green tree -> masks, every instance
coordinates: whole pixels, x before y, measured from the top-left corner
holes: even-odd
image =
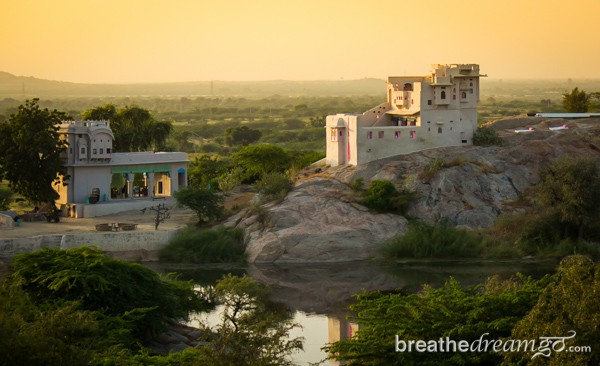
[[[597,298],[600,291],[600,264],[582,256],[572,256],[562,260],[555,275],[540,296],[538,302],[528,314],[515,325],[511,338],[516,339],[540,340],[540,337],[566,337],[572,335],[571,331],[576,331],[576,336],[565,341],[565,346],[591,346],[591,352],[553,352],[549,358],[541,356],[532,359],[532,352],[520,353],[505,353],[503,364],[510,365],[596,365],[600,364],[600,351],[597,346],[600,342],[600,303]]]
[[[171,122],[165,121],[156,121],[149,110],[136,106],[126,106],[118,109],[112,104],[101,105],[82,112],[82,118],[96,120],[109,120],[115,137],[113,147],[117,151],[123,152],[134,151],[142,151],[152,147],[157,149],[163,148],[168,137],[172,130],[172,126]]]
[[[473,136],[473,144],[479,146],[502,145],[503,141],[496,130],[489,126],[478,127]]]
[[[563,107],[566,112],[575,113],[583,113],[588,112],[589,108],[590,101],[591,95],[582,90],[581,91],[576,87],[569,93],[563,93]]]
[[[253,146],[248,146],[244,147],[232,155],[234,162],[243,168],[246,174],[246,179],[255,180],[265,173],[274,172],[284,173],[291,165],[291,158],[287,151],[279,147],[271,145],[257,145]]]
[[[539,198],[542,204],[558,213],[562,222],[575,225],[579,230],[578,238],[582,239],[586,229],[598,219],[600,211],[600,177],[596,161],[590,158],[585,158],[565,156],[551,162],[540,170],[540,182],[537,188]]]
[[[382,213],[388,212],[401,214],[405,212],[413,197],[413,193],[405,190],[399,191],[396,188],[389,180],[373,180],[368,189],[364,192],[364,196],[360,203],[377,212]]]
[[[189,172],[189,181],[191,186],[202,188],[214,188],[218,187],[218,178],[225,174],[230,167],[230,162],[227,160],[205,154],[195,158],[190,165]]]
[[[174,196],[178,203],[189,208],[195,212],[198,218],[198,224],[200,225],[212,220],[217,220],[221,218],[223,214],[223,207],[224,197],[211,190],[194,186],[190,186],[176,192]]]
[[[426,285],[420,292],[410,294],[404,291],[384,294],[377,292],[358,294],[356,303],[349,307],[354,315],[349,319],[361,325],[356,337],[331,344],[327,348],[334,358],[348,365],[488,365],[498,364],[502,360],[502,355],[490,352],[470,352],[466,353],[446,352],[428,353],[414,352],[395,352],[395,336],[404,341],[415,340],[436,340],[447,337],[454,340],[475,341],[488,332],[486,339],[497,339],[510,336],[512,328],[517,321],[528,313],[538,300],[539,295],[547,282],[547,278],[539,281],[519,275],[503,282],[496,276],[489,279],[484,286],[465,287],[452,278],[440,288],[436,289]]]
[[[56,110],[40,109],[37,98],[19,106],[17,113],[11,115],[8,121],[0,124],[0,152],[0,179],[6,178],[12,191],[20,194],[29,200],[35,202],[53,202],[60,197],[53,187],[53,183],[58,183],[61,175],[68,179],[61,155],[66,151],[67,145],[65,141],[60,139],[58,131],[60,122],[66,118],[65,114]]]
[[[206,310],[206,305],[193,290],[191,283],[162,278],[155,272],[138,264],[108,258],[97,247],[81,247],[66,250],[56,249],[44,249],[31,253],[21,253],[13,260],[14,273],[10,276],[10,281],[19,285],[38,303],[44,302],[77,301],[84,310],[99,311],[108,316],[120,317],[128,322],[139,339],[150,332],[164,330],[166,321],[176,318],[187,318],[191,310]]]
[[[12,201],[13,194],[11,190],[0,186],[0,211],[8,210]]]
[[[262,136],[261,131],[256,129],[252,129],[246,126],[239,126],[237,127],[230,127],[226,129],[225,134],[225,143],[230,146],[235,146],[237,145],[246,146],[259,140]]]

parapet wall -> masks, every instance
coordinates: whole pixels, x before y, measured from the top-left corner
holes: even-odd
[[[0,259],[10,260],[19,253],[35,251],[44,248],[66,249],[89,245],[96,245],[104,252],[111,256],[131,260],[149,261],[157,260],[156,253],[165,246],[177,234],[179,230],[170,230],[167,231],[110,232],[46,235],[24,238],[14,238],[0,239]]]

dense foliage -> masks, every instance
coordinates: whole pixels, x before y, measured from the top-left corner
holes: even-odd
[[[12,202],[13,194],[11,190],[7,188],[0,186],[0,211],[7,210],[9,209],[10,205]]]
[[[583,90],[579,90],[576,86],[570,93],[563,93],[563,107],[566,112],[575,113],[583,113],[588,112],[590,105],[590,100],[592,95],[587,93]]]
[[[245,258],[244,232],[242,229],[230,228],[220,226],[215,228],[200,230],[190,228],[181,232],[162,249],[159,253],[161,261],[191,263],[211,263],[234,262],[243,262]]]
[[[540,182],[537,189],[540,200],[547,207],[557,213],[562,223],[574,225],[579,231],[579,239],[583,238],[586,230],[598,220],[600,213],[600,174],[595,160],[583,157],[575,157],[565,156],[549,163],[540,172]]]
[[[12,191],[20,194],[32,202],[54,202],[59,196],[52,185],[59,182],[58,174],[65,176],[67,172],[60,155],[66,151],[67,145],[64,141],[59,139],[58,124],[66,118],[65,114],[56,110],[41,109],[38,104],[38,99],[27,100],[24,105],[20,105],[17,112],[11,115],[8,121],[0,124],[0,179],[4,178],[8,180]]]
[[[389,180],[372,180],[369,187],[365,192],[362,199],[360,202],[367,207],[379,213],[383,213],[387,212],[400,214],[404,214],[410,203],[414,195],[414,193],[404,189],[399,191]]]
[[[421,292],[409,294],[403,291],[385,294],[378,292],[358,294],[356,303],[349,307],[354,315],[349,319],[361,325],[356,337],[329,345],[328,351],[333,353],[335,359],[346,362],[350,365],[463,365],[498,364],[502,358],[501,354],[472,352],[465,353],[443,352],[395,352],[395,335],[404,340],[436,340],[447,337],[454,340],[476,341],[483,333],[489,333],[486,339],[496,339],[509,336],[516,322],[527,314],[535,304],[548,279],[537,281],[523,276],[518,276],[502,282],[496,277],[492,277],[482,286],[466,287],[451,278],[443,287],[435,289],[426,285]]]
[[[564,259],[548,285],[541,294],[537,303],[530,312],[514,326],[511,336],[515,339],[538,339],[549,336],[568,336],[573,329],[576,333],[575,339],[570,340],[567,346],[591,346],[591,352],[553,352],[545,364],[552,366],[567,365],[600,365],[600,351],[597,346],[600,342],[600,303],[597,298],[600,291],[600,264],[582,256],[573,256]],[[540,363],[532,359],[532,351],[522,353],[507,353],[504,357],[504,364],[533,365]]]
[[[230,127],[226,129],[225,134],[225,143],[230,146],[239,145],[246,146],[257,141],[261,138],[262,134],[258,129],[252,129],[247,126],[239,126],[237,127]]]
[[[78,301],[84,310],[98,311],[110,316],[118,316],[131,323],[132,329],[138,336],[164,329],[164,322],[171,318],[186,318],[190,310],[204,310],[203,303],[192,289],[190,283],[161,278],[157,273],[141,265],[107,258],[99,249],[92,247],[81,247],[66,250],[52,249],[43,249],[37,252],[20,254],[13,261],[14,272],[10,280],[20,285],[36,302],[57,301]]]
[[[240,166],[244,169],[246,179],[251,180],[255,180],[259,178],[264,174],[274,172],[282,173],[290,168],[292,161],[291,157],[287,151],[279,147],[271,145],[256,145],[252,146],[245,146],[237,152],[231,155],[236,164]]]
[[[483,126],[476,129],[473,136],[473,144],[479,146],[502,145],[502,139],[499,135],[496,130],[489,126]]]
[[[258,192],[267,197],[282,198],[292,189],[293,183],[287,174],[274,172],[272,172],[263,174],[259,180],[255,184],[256,189],[257,187]]]
[[[165,121],[156,121],[149,110],[136,106],[127,106],[117,109],[115,105],[109,103],[104,105],[95,107],[82,112],[82,118],[85,120],[107,120],[111,122],[111,127],[115,136],[113,147],[115,151],[121,152],[136,151],[143,151],[153,147],[156,150],[162,150],[168,137],[172,130],[172,126],[171,122]]]
[[[175,192],[174,197],[180,205],[186,206],[195,212],[197,216],[199,225],[211,221],[220,219],[223,214],[223,204],[224,200],[223,196],[210,189],[206,189],[195,186],[190,186]]]
[[[432,226],[422,222],[414,221],[409,224],[405,233],[386,242],[382,248],[383,253],[392,258],[472,258],[481,256],[484,249],[480,235],[466,230],[457,228],[439,223]]]

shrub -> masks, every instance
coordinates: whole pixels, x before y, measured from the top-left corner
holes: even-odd
[[[6,188],[2,187],[0,187],[0,211],[8,210],[10,207],[11,202],[12,204],[12,199],[13,195],[12,191]]]
[[[397,258],[462,258],[477,257],[482,254],[483,248],[480,237],[474,233],[442,224],[436,224],[432,226],[422,222],[411,222],[405,234],[396,237],[388,241],[382,248],[383,253],[389,256]]]
[[[213,191],[209,189],[205,189],[197,187],[190,186],[175,192],[174,197],[177,201],[180,204],[187,207],[196,212],[198,219],[198,225],[213,220],[217,220],[221,218],[223,214],[223,204],[224,198]]]
[[[251,181],[258,179],[265,173],[277,172],[282,173],[286,171],[291,165],[291,158],[288,152],[279,147],[271,145],[255,145],[244,147],[231,156],[237,164],[242,167],[246,174],[244,178]]]
[[[188,228],[179,234],[165,247],[160,251],[159,256],[162,261],[189,263],[212,263],[235,262],[243,262],[245,257],[244,231],[242,229],[230,228],[220,226],[212,229],[199,230]]]
[[[191,283],[162,278],[155,272],[138,264],[108,258],[96,247],[80,247],[66,250],[54,249],[43,249],[36,252],[19,254],[13,261],[14,272],[10,278],[29,293],[34,301],[42,302],[49,301],[79,301],[83,309],[98,311],[110,316],[119,316],[130,322],[136,334],[141,336],[150,331],[163,330],[166,319],[179,318],[187,318],[189,311],[204,309],[204,304],[192,289]]]
[[[292,189],[293,183],[287,175],[280,173],[273,172],[264,174],[255,184],[256,189],[265,196],[273,197],[282,198]]]
[[[294,165],[299,169],[306,167],[322,159],[325,157],[325,153],[317,151],[308,151],[310,152],[299,153],[294,159]]]
[[[404,214],[415,193],[404,190],[398,191],[390,181],[386,180],[373,180],[368,189],[364,192],[364,197],[361,201],[362,204],[378,213],[383,213],[388,212],[393,213]]]
[[[503,142],[501,137],[498,135],[497,131],[492,128],[488,126],[478,127],[473,136],[473,144],[479,146],[502,145]]]

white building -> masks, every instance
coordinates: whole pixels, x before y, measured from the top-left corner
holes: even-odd
[[[480,75],[478,64],[452,64],[450,65],[434,65],[431,74],[426,76],[411,76],[389,77],[387,83],[387,101],[359,115],[341,114],[327,116],[326,122],[327,164],[334,166],[348,164],[357,165],[388,157],[437,147],[470,145],[477,126],[477,105],[480,93],[479,82]]]
[[[189,160],[184,152],[148,152],[114,153],[112,149],[114,137],[108,121],[64,121],[60,126],[61,137],[67,141],[68,147],[64,158],[68,176],[65,187],[61,182],[53,186],[60,196],[57,202],[65,214],[74,217],[94,217],[134,209],[139,209],[157,204],[154,200],[170,197],[179,189],[187,186],[187,171]]]

